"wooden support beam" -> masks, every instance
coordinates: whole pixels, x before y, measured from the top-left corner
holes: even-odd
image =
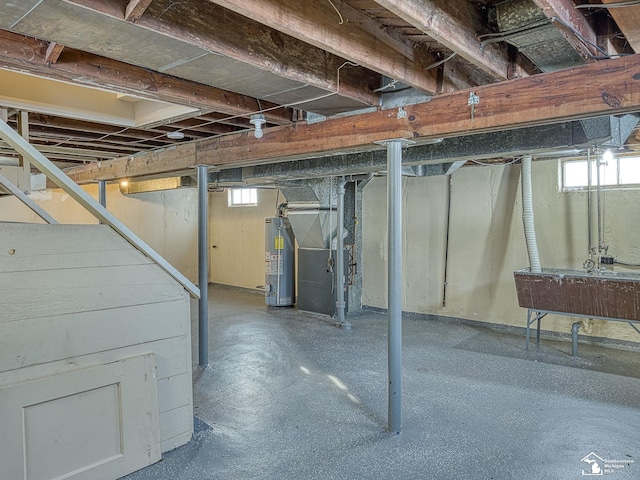
[[[629,44],[636,53],[640,53],[640,5],[621,8],[614,8],[608,9],[608,13],[613,18],[624,35]],[[606,4],[615,3],[620,3],[620,0],[602,0],[602,3]]]
[[[50,42],[47,48],[45,55],[45,63],[49,64],[56,63],[64,48],[64,45],[59,44],[55,42]]]
[[[344,59],[284,34],[257,21],[258,17],[246,18],[235,11],[224,8],[205,0],[154,0],[149,6],[145,15],[136,22],[137,26],[199,47],[205,50],[264,70],[284,78],[330,91],[339,91],[340,95],[371,106],[379,105],[380,95],[371,91],[379,86],[379,76],[364,68],[351,66],[340,68],[344,63]],[[115,18],[123,18],[117,2],[104,0],[67,0],[67,1]]]
[[[380,27],[378,23],[363,13],[350,7],[347,3],[339,0],[326,1],[274,0],[209,0],[219,5],[262,23],[270,27],[321,49],[429,93],[436,92],[436,71],[424,71],[425,64],[420,61],[418,54],[409,42],[397,40]]]
[[[66,174],[78,184],[90,183],[100,180],[113,180],[130,179],[146,175],[143,170],[149,172],[157,170],[158,173],[173,172],[197,166],[196,157],[196,145],[192,143],[185,143],[147,153],[118,158],[114,160],[101,162],[101,165],[84,165],[80,167],[74,167],[64,170]],[[143,168],[141,164],[147,164],[150,168]],[[87,180],[90,176],[94,180]]]
[[[582,13],[574,8],[574,4],[572,0],[533,0],[536,5],[541,9],[545,16],[551,20],[570,44],[575,49],[577,53],[588,61],[594,62],[593,56],[598,56],[598,51],[594,46],[597,42],[597,38],[595,32]]]
[[[570,120],[640,111],[640,55],[632,55],[556,72],[532,76],[500,83],[476,87],[473,91],[479,98],[473,118],[468,103],[470,90],[439,95],[427,103],[405,106],[402,112],[392,109],[341,118],[337,118],[314,124],[299,123],[293,126],[266,129],[262,139],[256,139],[252,134],[237,134],[197,142],[195,156],[184,146],[140,156],[122,158],[96,165],[90,165],[73,169],[67,173],[80,183],[121,178],[124,173],[132,177],[180,171],[201,164],[221,166],[240,166],[319,156],[330,152],[372,149],[374,142],[392,138],[408,138],[416,141],[511,129],[522,127],[549,124]]]
[[[153,0],[130,0],[126,7],[125,12],[124,19],[131,22],[136,22],[142,15],[149,6]]]
[[[66,48],[57,63],[47,65],[44,59],[48,44],[40,40],[6,31],[0,30],[0,68],[13,71],[32,74],[77,85],[93,87],[98,85],[111,91],[198,108],[218,111],[230,115],[249,115],[259,110],[274,107],[276,108],[265,113],[268,122],[280,125],[291,123],[291,111],[268,102],[261,102],[260,106],[256,99],[243,95],[166,75],[107,58]]]
[[[487,45],[483,48],[475,36],[483,32],[479,13],[469,0],[451,0],[444,2],[433,0],[374,0],[377,4],[381,5],[448,48],[488,74],[494,79],[505,80],[509,69],[509,63],[506,50],[494,44]]]

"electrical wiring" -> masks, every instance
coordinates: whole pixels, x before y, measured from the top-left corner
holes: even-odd
[[[425,71],[428,70],[435,68],[445,63],[455,57],[458,54],[454,51],[450,56],[446,57],[446,58],[431,64],[424,68]]]
[[[396,80],[392,80],[392,81],[383,86],[373,90],[374,93],[378,93],[388,89],[391,88],[395,89],[395,85],[396,85],[398,81]]]
[[[344,24],[344,19],[342,15],[338,9],[332,1],[333,0],[328,0],[331,5],[338,15],[340,20],[339,22],[339,26],[340,25]]]
[[[302,104],[316,101],[336,95],[340,92],[340,70],[346,66],[351,66],[355,67],[360,66],[353,62],[345,61],[337,68],[336,90],[310,99],[305,99],[263,109],[258,99],[258,111],[233,115],[218,119],[207,121],[200,124],[175,130],[177,133],[192,128],[202,127],[239,118],[244,118],[254,114],[258,114],[284,108],[291,107]],[[138,140],[127,142],[119,142],[124,145],[132,145],[141,144],[146,142],[160,139],[166,137],[165,133],[143,140]],[[94,141],[104,140],[112,135],[126,132],[130,128],[127,127],[117,132],[106,134]],[[217,138],[238,133],[241,131],[236,131],[215,135],[208,138]],[[59,146],[71,140],[82,140],[78,137],[71,137],[55,145]]]
[[[472,162],[482,166],[506,166],[511,165],[521,160],[523,158],[521,157],[517,157],[506,163],[487,163],[472,159]]]
[[[399,92],[411,89],[413,87],[405,87],[397,89],[395,85],[399,82],[397,80],[393,80],[382,87],[373,90],[374,93],[382,92],[390,88],[393,88],[393,92]],[[443,59],[429,65],[422,69],[426,71],[437,67],[445,63],[455,57],[458,54],[455,52]]]
[[[579,32],[575,28],[563,21],[557,17],[552,17],[551,21],[559,24],[570,31],[584,44],[592,47],[602,54],[601,56],[597,55],[588,54],[589,58],[596,59],[609,59],[617,57],[628,56],[628,54],[608,55],[602,48],[596,44],[588,40]]]
[[[535,22],[530,23],[519,27],[504,31],[477,35],[476,38],[481,41],[487,38],[500,37],[525,32],[545,25],[549,22],[546,19]]]
[[[640,263],[636,263],[621,261],[616,259],[615,261],[614,259],[614,264],[616,264],[627,267],[633,267],[631,268],[638,267],[640,268]]]
[[[499,33],[484,34],[477,37],[483,47],[489,44],[503,42],[528,30],[534,29],[545,24],[546,20],[541,22],[537,22],[517,29]],[[599,46],[585,38],[582,34],[573,27],[557,17],[551,17],[551,21],[559,24],[568,30],[585,45],[593,48],[602,55],[587,54],[588,57],[597,60],[626,56],[629,54],[616,54],[610,55]],[[640,0],[631,0],[625,4],[637,3],[640,4]],[[595,6],[600,8],[600,5]],[[588,6],[594,6],[590,4]]]
[[[526,32],[528,33],[538,28],[548,25],[548,19],[535,22],[516,28],[502,32],[483,34],[476,37],[480,42],[482,47],[483,47],[489,44],[501,42],[522,34]]]

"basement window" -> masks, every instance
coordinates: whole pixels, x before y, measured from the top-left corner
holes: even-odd
[[[233,188],[228,190],[228,207],[245,206],[257,206],[257,189],[253,188]]]
[[[609,152],[605,152],[602,156],[600,167],[600,184],[606,188],[629,187],[640,187],[640,156],[615,157]],[[566,160],[561,162],[561,168],[560,170],[562,191],[579,191],[586,190],[588,186],[588,160]],[[597,181],[596,161],[592,159],[592,189],[596,189]]]

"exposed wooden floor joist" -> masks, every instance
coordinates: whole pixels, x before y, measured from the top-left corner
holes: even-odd
[[[473,118],[468,104],[469,90],[438,96],[429,102],[405,107],[399,116],[397,109],[384,110],[351,117],[337,118],[314,124],[299,123],[299,125],[269,128],[261,140],[250,134],[236,134],[198,142],[152,153],[67,170],[68,174],[79,183],[158,174],[184,170],[198,164],[238,166],[317,156],[332,152],[369,148],[374,142],[395,138],[423,140],[553,123],[567,120],[638,111],[640,107],[640,55],[633,55],[576,68],[479,87],[473,90],[480,99]]]
[[[111,90],[156,100],[208,110],[213,109],[232,115],[249,115],[261,109],[276,108],[265,112],[268,121],[278,124],[291,123],[291,111],[265,101],[260,106],[254,98],[192,82],[88,53],[66,48],[62,52],[56,63],[47,63],[46,58],[48,43],[34,38],[0,30],[0,43],[2,47],[0,58],[0,68],[17,72],[26,72],[31,74],[82,86],[108,86]]]

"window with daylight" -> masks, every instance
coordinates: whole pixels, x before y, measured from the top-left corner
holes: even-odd
[[[243,206],[257,206],[257,189],[253,188],[233,188],[228,190],[228,207]]]
[[[628,187],[632,187],[636,188],[640,187],[640,156],[630,156],[617,158],[607,151],[602,156],[599,167],[600,171],[600,185],[606,188]],[[561,162],[561,186],[563,191],[578,191],[587,189],[588,185],[588,160],[566,160]],[[592,188],[596,188],[597,180],[596,160],[592,160]]]

